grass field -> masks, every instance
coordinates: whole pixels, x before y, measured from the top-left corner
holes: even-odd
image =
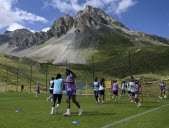
[[[130,103],[130,100],[126,97],[120,98],[118,104],[113,101],[106,101],[106,104],[96,104],[93,96],[77,96],[77,100],[80,102],[81,106],[84,110],[83,116],[78,116],[78,110],[74,104],[72,104],[71,113],[71,117],[65,117],[61,115],[66,112],[65,96],[63,96],[62,103],[60,107],[59,112],[55,115],[50,115],[51,106],[51,102],[46,102],[46,98],[49,94],[41,94],[36,98],[34,93],[0,93],[0,122],[1,128],[90,128],[99,128],[104,126],[136,115],[153,109],[169,103],[168,99],[157,99],[154,97],[144,97],[143,102],[141,107],[137,108],[135,103]],[[168,112],[169,106],[164,107],[159,109],[151,112],[120,123],[110,127],[115,128],[138,128],[142,127],[147,128],[157,128],[161,127],[164,128],[168,128],[169,124],[168,120],[169,118]],[[78,121],[78,124],[73,124],[72,121]],[[16,112],[16,110],[20,110],[20,112]]]

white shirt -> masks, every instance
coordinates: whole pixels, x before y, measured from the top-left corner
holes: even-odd
[[[136,92],[135,82],[129,82],[129,85],[131,89],[131,92]]]

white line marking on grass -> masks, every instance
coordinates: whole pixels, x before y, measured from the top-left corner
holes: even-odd
[[[151,112],[162,108],[168,106],[169,106],[169,104],[168,104],[161,106],[148,111],[138,114],[134,116],[129,117],[115,122],[102,127],[100,128],[108,128],[109,127],[123,122],[137,117]]]

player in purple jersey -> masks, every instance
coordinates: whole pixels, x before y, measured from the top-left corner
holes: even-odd
[[[118,96],[118,87],[117,80],[114,80],[112,85],[112,89],[113,95],[112,99],[115,98],[115,102],[117,102]]]
[[[160,94],[159,98],[161,98],[162,100],[163,97],[166,98],[165,89],[166,85],[163,80],[159,85],[160,90]],[[163,95],[164,93],[164,97]]]
[[[66,116],[70,116],[70,99],[72,98],[73,103],[77,104],[76,105],[79,109],[79,114],[78,114],[79,116],[82,115],[83,110],[80,108],[80,105],[78,101],[77,103],[76,96],[76,89],[75,80],[76,76],[70,69],[66,69],[65,74],[66,72],[67,77],[65,82],[64,80],[64,82],[66,86],[66,98],[67,108],[67,112],[64,114],[62,115]]]
[[[40,83],[38,83],[36,89],[36,95],[37,97],[40,92]]]

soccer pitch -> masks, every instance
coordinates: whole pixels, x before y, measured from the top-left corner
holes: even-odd
[[[78,110],[76,106],[71,102],[71,116],[65,118],[62,114],[66,112],[65,96],[63,96],[61,105],[57,114],[53,115],[50,114],[51,108],[51,102],[47,102],[46,99],[50,94],[40,94],[37,98],[34,93],[0,93],[0,127],[3,128],[90,128],[97,128],[109,126],[111,128],[138,128],[142,127],[147,128],[169,128],[169,116],[168,112],[169,108],[169,103],[168,99],[160,99],[152,97],[144,97],[143,102],[141,107],[137,108],[135,103],[131,103],[127,96],[120,98],[118,103],[111,101],[106,101],[106,104],[96,104],[94,96],[77,96],[77,99],[84,111],[83,116],[78,116]],[[78,121],[78,124],[73,124],[72,121]],[[20,112],[16,112],[16,110],[20,110]]]

